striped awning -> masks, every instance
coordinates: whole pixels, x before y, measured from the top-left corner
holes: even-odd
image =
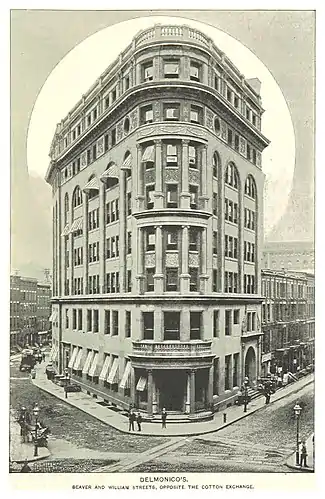
[[[73,350],[71,357],[68,364],[68,368],[72,368],[73,365],[76,359],[78,351],[78,347],[74,347]]]
[[[97,177],[94,177],[84,186],[83,191],[95,190],[99,190],[99,182]]]
[[[96,373],[98,361],[98,357],[99,355],[97,351],[94,355],[91,366],[89,370],[88,375],[94,377],[92,376],[96,376],[97,373]]]
[[[118,358],[115,358],[107,380],[108,383],[113,384],[118,382]]]
[[[89,370],[93,359],[94,353],[93,351],[88,351],[88,353],[84,366],[82,370],[82,374],[88,374],[88,372]]]
[[[56,360],[58,353],[58,347],[55,345],[53,345],[51,350],[50,357],[51,360],[54,361]]]
[[[128,388],[130,387],[130,383],[131,367],[131,363],[129,360],[126,364],[123,376],[121,382],[119,386],[123,389]]]
[[[49,322],[55,322],[57,319],[57,310],[56,310],[52,311],[52,312],[49,318]]]
[[[132,161],[132,157],[130,153],[124,160],[122,167],[124,169],[131,169]]]
[[[72,368],[74,370],[80,370],[81,362],[82,358],[83,350],[80,346],[79,349],[75,362]]]
[[[105,182],[107,179],[112,178],[119,178],[119,170],[117,165],[115,164],[114,164],[106,170],[100,177],[100,180]]]
[[[143,153],[142,158],[142,162],[146,162],[150,161],[153,162],[155,158],[154,157],[154,151],[155,153],[154,147],[155,146],[151,145],[147,147],[146,148]]]
[[[83,228],[83,217],[80,217],[73,221],[70,231],[73,232],[75,232]]]
[[[147,383],[147,378],[141,376],[138,381],[136,389],[138,391],[144,391],[146,387]]]
[[[61,235],[63,236],[67,236],[70,232],[70,225],[67,223],[65,226]]]
[[[104,363],[102,367],[102,369],[99,376],[99,380],[106,380],[108,372],[110,360],[110,356],[108,355],[106,355]]]

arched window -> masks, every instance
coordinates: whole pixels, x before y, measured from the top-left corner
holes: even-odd
[[[72,201],[72,205],[74,209],[82,204],[82,193],[79,187],[80,186],[77,186],[74,191]]]
[[[255,181],[252,175],[248,175],[245,182],[245,194],[253,199],[256,199],[256,186]]]
[[[69,198],[68,193],[65,194],[64,205],[64,223],[67,224],[69,220]]]
[[[220,157],[218,153],[216,152],[214,152],[213,157],[213,162],[212,160],[213,168],[213,177],[218,178],[218,173],[221,162],[220,161]]]
[[[238,172],[236,167],[233,163],[229,163],[226,170],[225,183],[231,186],[236,189],[238,189],[239,183],[239,177]]]

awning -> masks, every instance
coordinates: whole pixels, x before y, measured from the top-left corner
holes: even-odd
[[[83,368],[82,370],[82,374],[88,374],[94,354],[94,352],[93,351],[89,351]]]
[[[73,221],[70,231],[73,232],[75,232],[83,228],[83,217],[81,217]]]
[[[147,147],[146,148],[143,153],[142,158],[142,162],[147,162],[149,161],[154,162],[155,157],[154,156],[154,151],[155,153],[154,147],[155,146],[151,145]]]
[[[41,335],[49,334],[49,331],[40,331],[36,334]]]
[[[147,378],[143,377],[140,377],[140,379],[138,381],[136,389],[138,391],[144,391],[146,387],[147,383]]]
[[[89,370],[88,375],[94,377],[92,376],[96,376],[96,371],[98,360],[98,356],[100,355],[96,352],[93,358],[91,366]]]
[[[50,355],[50,359],[53,361],[55,360],[58,354],[58,347],[54,345],[53,344]]]
[[[68,223],[65,226],[61,235],[63,236],[67,236],[70,232],[70,227]]]
[[[106,170],[100,177],[101,182],[102,181],[106,181],[109,178],[119,178],[119,170],[117,165],[115,164],[114,164]]]
[[[129,388],[129,384],[131,371],[131,363],[132,362],[128,361],[125,367],[124,373],[120,384],[120,388],[125,389],[125,388]]]
[[[99,380],[106,380],[108,372],[110,360],[110,356],[108,355],[107,354],[99,376]]]
[[[107,380],[108,383],[113,384],[118,382],[118,358],[115,358]]]
[[[76,359],[76,358],[78,351],[78,347],[74,347],[73,350],[72,355],[70,359],[68,364],[68,368],[72,368],[73,365]]]
[[[55,322],[57,319],[57,310],[54,310],[50,316],[49,319],[50,322]]]
[[[82,359],[83,349],[79,347],[79,350],[77,355],[76,358],[75,362],[72,368],[74,370],[80,370],[81,361]]]
[[[99,190],[99,182],[97,177],[94,177],[84,186],[83,191],[94,190]]]
[[[132,157],[130,153],[124,160],[122,167],[124,169],[131,169],[132,159]]]

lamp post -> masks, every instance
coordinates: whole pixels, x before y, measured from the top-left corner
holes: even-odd
[[[37,404],[38,403],[36,403],[33,409],[33,413],[35,417],[35,439],[34,456],[37,457],[38,455],[38,447],[37,443],[38,433],[37,435],[38,427],[38,422],[39,408]]]
[[[69,397],[68,396],[67,393],[68,395],[67,389],[69,382],[69,372],[67,368],[65,370],[65,381],[64,385],[65,389],[65,398]]]
[[[294,411],[296,418],[297,423],[296,426],[296,465],[299,466],[299,424],[300,416],[302,409],[300,405],[299,405],[297,401],[294,407]]]

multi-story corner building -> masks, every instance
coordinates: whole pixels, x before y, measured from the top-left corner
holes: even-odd
[[[261,354],[260,311],[261,307],[260,268],[263,227],[263,191],[262,152],[269,142],[261,132],[262,107],[258,79],[247,80],[226,56],[203,33],[186,26],[157,26],[140,32],[57,127],[50,152],[51,161],[46,177],[53,189],[53,305],[52,309],[53,345],[52,357],[60,370],[67,367],[83,389],[122,407],[134,404],[152,417],[163,408],[190,418],[211,414],[211,406],[220,407],[232,403],[245,373],[253,383],[259,373]]]
[[[262,359],[262,375],[274,371],[276,366],[283,368],[283,372],[295,373],[299,369],[303,369],[314,361],[315,312],[315,294],[314,275],[308,273],[262,270],[262,293],[265,298],[262,305],[262,324],[263,336]]]

